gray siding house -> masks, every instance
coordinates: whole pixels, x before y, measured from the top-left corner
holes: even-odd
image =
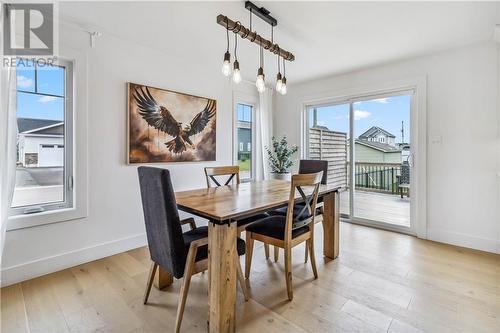
[[[395,142],[395,136],[387,131],[377,126],[373,126],[358,137],[355,141],[355,161],[358,162],[381,163],[401,163],[402,157],[402,150]]]

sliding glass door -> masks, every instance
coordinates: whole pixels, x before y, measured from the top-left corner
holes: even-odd
[[[411,125],[412,91],[402,91],[396,93],[365,97],[352,97],[343,101],[307,106],[306,156],[311,159],[320,159],[329,161],[328,182],[343,187],[341,195],[341,213],[346,220],[408,233],[412,232],[410,208],[412,200],[410,195],[412,172],[412,136]]]
[[[409,196],[410,182],[410,158],[411,140],[410,125],[411,95],[405,94],[403,95],[371,99],[364,99],[353,103],[354,120],[353,124],[355,133],[353,158],[354,192],[353,218],[368,221],[374,221],[404,228],[410,228],[410,200]]]

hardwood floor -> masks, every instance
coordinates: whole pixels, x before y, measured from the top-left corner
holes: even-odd
[[[290,303],[287,298],[282,252],[279,263],[264,259],[264,251],[255,249],[250,282],[251,299],[247,303],[238,289],[236,328],[238,332],[330,332],[334,331],[387,332],[500,332],[500,256],[421,240],[405,235],[342,223],[340,255],[336,261],[326,263],[322,257],[321,226],[316,227],[317,262],[319,278],[314,281],[311,266],[303,263],[304,250],[301,245],[293,250],[293,269],[294,299]],[[150,263],[147,248],[140,248],[1,289],[1,332],[172,332],[174,326],[180,281],[176,280],[165,292],[152,288],[148,306],[143,306],[142,301]],[[207,317],[207,274],[197,274],[192,280],[182,326],[182,332],[205,332]]]

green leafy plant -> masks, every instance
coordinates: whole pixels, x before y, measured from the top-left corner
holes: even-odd
[[[288,147],[289,146],[285,135],[279,140],[272,136],[272,151],[269,147],[265,147],[268,155],[269,163],[271,167],[273,173],[288,173],[290,168],[293,164],[292,156],[298,151],[298,147],[295,145]]]

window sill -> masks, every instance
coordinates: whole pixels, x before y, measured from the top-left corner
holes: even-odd
[[[11,231],[16,230],[44,225],[62,222],[84,218],[87,216],[86,210],[81,208],[65,208],[67,209],[54,210],[50,211],[31,214],[20,215],[10,216],[7,221],[7,231]]]

